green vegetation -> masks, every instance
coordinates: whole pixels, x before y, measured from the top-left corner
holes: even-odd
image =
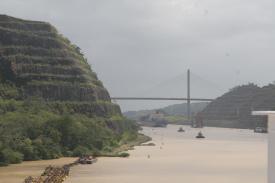
[[[131,156],[129,155],[131,154],[124,152],[123,152],[119,154],[119,157],[123,157],[123,158]]]
[[[118,105],[112,103],[108,92],[92,70],[80,48],[73,44],[48,23],[23,20],[3,15],[0,15],[0,165],[6,165],[23,161],[58,158],[64,156],[78,156],[86,154],[102,155],[111,154],[116,156],[127,157],[127,153],[120,153],[126,149],[121,148],[140,140],[137,132],[138,128],[133,122],[122,117],[120,109]]]
[[[203,118],[205,125],[210,126],[222,127],[233,128],[247,128],[252,129],[258,126],[262,127],[266,127],[267,123],[267,118],[264,116],[252,116],[252,111],[271,110],[275,110],[275,85],[271,84],[267,86],[261,87],[251,83],[250,84],[235,87],[223,95],[212,102],[203,110],[201,114]]]
[[[58,158],[64,156],[79,156],[85,154],[93,154],[100,155],[106,152],[106,151],[111,152],[130,140],[135,140],[137,133],[137,126],[131,121],[127,120],[120,116],[113,116],[109,118],[96,117],[90,118],[85,115],[77,114],[60,114],[52,112],[52,109],[46,104],[40,101],[27,101],[21,102],[10,100],[0,100],[0,108],[1,112],[0,125],[0,165],[6,165],[12,163],[18,163],[24,160],[33,160]],[[119,156],[126,156],[123,154],[119,154]]]
[[[129,155],[130,154],[124,151],[133,150],[134,146],[138,146],[144,143],[152,140],[151,138],[142,134],[127,132],[125,132],[122,137],[117,147],[113,149],[105,149],[101,152],[100,156],[111,157],[128,157]]]
[[[181,124],[188,120],[189,119],[185,116],[175,115],[168,115],[163,118],[170,124]]]

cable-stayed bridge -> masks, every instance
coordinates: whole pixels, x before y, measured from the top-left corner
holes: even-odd
[[[189,98],[191,99],[185,98],[171,98],[155,97],[111,97],[112,100],[151,100],[168,101],[189,101],[187,100],[194,101],[203,101],[210,102],[214,100],[215,99],[205,98]]]
[[[214,100],[215,99],[209,98],[191,98],[191,91],[190,89],[191,85],[191,81],[190,70],[188,70],[187,73],[187,88],[186,86],[187,92],[187,96],[183,98],[173,97],[119,97],[111,97],[112,100],[144,100],[161,101],[186,101],[187,103],[187,108],[188,120],[191,120],[191,101],[210,102]]]

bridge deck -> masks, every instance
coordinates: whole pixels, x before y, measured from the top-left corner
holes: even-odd
[[[214,100],[215,99],[199,98],[189,98],[191,99],[185,98],[170,98],[154,97],[111,97],[112,100],[157,100],[162,101],[160,100],[173,101],[189,101],[187,100],[194,101],[208,101],[210,102]]]

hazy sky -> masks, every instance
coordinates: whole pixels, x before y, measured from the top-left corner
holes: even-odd
[[[193,88],[193,97],[216,97],[223,92],[236,85],[250,82],[254,82],[261,85],[271,82],[275,80],[275,4],[274,0],[0,0],[0,13],[27,19],[46,21],[56,26],[58,30],[76,44],[80,46],[94,69],[112,96],[148,96],[183,97],[181,93],[185,96],[185,74],[188,67],[198,78],[197,87]],[[122,102],[122,110],[154,107],[167,104],[156,102]]]

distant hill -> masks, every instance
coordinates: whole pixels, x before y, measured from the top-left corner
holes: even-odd
[[[177,104],[171,105],[163,108],[161,109],[167,113],[167,114],[172,115],[187,115],[187,104],[185,103],[181,103],[183,104]],[[194,114],[196,114],[204,109],[209,103],[207,102],[201,102],[199,103],[192,103],[191,106],[191,112]]]
[[[166,114],[162,111],[158,110],[153,113],[143,116],[142,116],[138,122],[138,124],[143,125],[141,126],[158,127],[166,127],[168,123],[168,119],[167,121],[165,116]]]
[[[143,117],[147,115],[149,115],[155,113],[155,111],[162,111],[165,115],[166,119],[171,123],[178,123],[186,121],[187,109],[187,104],[185,103],[181,103],[183,104],[176,104],[172,105],[162,108],[158,109],[148,110],[132,111],[124,112],[124,116],[134,120],[139,120]],[[195,115],[199,112],[203,110],[209,103],[205,102],[200,102],[202,103],[192,103],[191,106],[191,112]]]
[[[233,127],[231,128],[254,128],[257,126],[266,126],[267,117],[261,116],[252,116],[251,113],[254,110],[275,110],[275,85],[271,84],[263,87],[259,87],[254,84],[249,84],[247,85],[239,86],[232,89],[211,103],[202,111],[202,115],[204,120],[204,124],[208,126]]]
[[[225,127],[230,128],[243,128],[252,129],[258,126],[263,127],[267,127],[267,117],[263,116],[251,116],[252,111],[259,110],[275,110],[275,85],[271,84],[263,87],[260,87],[254,84],[248,84],[246,85],[238,86],[232,89],[212,102],[210,103],[194,103],[190,106],[194,117],[199,111],[202,118],[205,126]],[[123,114],[130,119],[139,120],[143,116],[154,113],[157,110],[163,111],[166,115],[166,119],[169,123],[186,124],[186,104],[175,104],[161,109],[152,110],[130,111]]]

